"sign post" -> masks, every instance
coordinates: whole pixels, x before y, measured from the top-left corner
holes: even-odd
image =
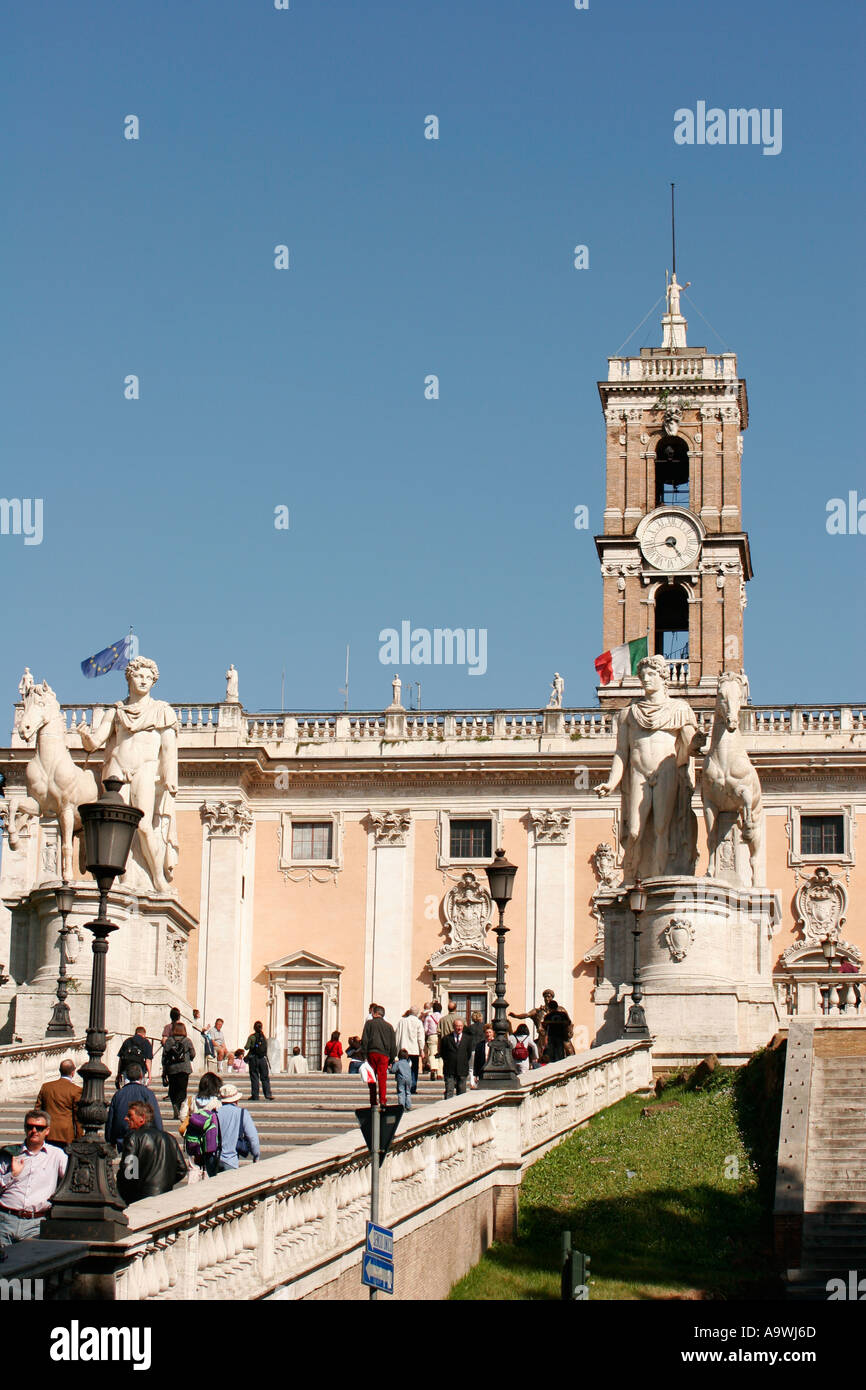
[[[393,1232],[379,1225],[380,1169],[403,1112],[401,1105],[380,1107],[377,1102],[370,1107],[356,1110],[355,1114],[371,1154],[371,1215],[367,1227],[367,1239],[362,1264],[362,1282],[370,1287],[370,1299],[375,1299],[380,1291],[393,1293],[394,1264],[393,1259]]]

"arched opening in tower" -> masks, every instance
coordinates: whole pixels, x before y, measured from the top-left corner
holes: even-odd
[[[690,503],[689,482],[689,465],[688,448],[684,440],[677,436],[663,436],[656,447],[655,478],[655,506],[670,505],[688,508]]]
[[[678,584],[670,584],[658,589],[655,600],[655,653],[672,660],[687,660],[689,655],[689,607],[687,593],[684,587]]]

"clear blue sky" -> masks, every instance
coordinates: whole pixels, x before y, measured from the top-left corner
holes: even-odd
[[[3,426],[5,495],[44,499],[44,542],[0,535],[4,612],[2,695],[9,713],[25,663],[66,701],[117,700],[126,690],[120,674],[85,681],[78,662],[135,627],[143,651],[160,662],[162,698],[218,700],[229,660],[240,669],[240,696],[248,708],[278,708],[283,667],[289,709],[339,708],[346,642],[352,644],[351,707],[383,708],[393,670],[379,663],[379,629],[401,624],[488,629],[488,672],[480,677],[450,666],[402,668],[402,678],[422,680],[424,707],[542,706],[554,668],[564,674],[566,704],[592,704],[601,633],[601,583],[592,534],[601,528],[604,430],[596,387],[612,355],[662,292],[669,258],[668,181],[678,182],[680,280],[690,280],[689,341],[736,350],[752,404],[744,456],[744,504],[756,573],[746,614],[746,661],[755,702],[866,699],[862,606],[866,537],[826,534],[826,500],[866,489],[862,450],[863,11],[849,4],[736,0],[723,6],[572,0],[300,0],[278,13],[270,0],[150,0],[145,4],[17,4],[4,18]],[[699,102],[783,110],[783,150],[674,145],[674,110]],[[657,310],[629,349],[661,342]],[[574,531],[576,504],[590,505],[591,531]],[[275,244],[290,246],[290,270],[273,269]],[[590,269],[572,268],[575,244],[590,246]],[[139,375],[141,399],[123,399],[126,374]],[[424,400],[426,374],[440,376],[440,400]],[[126,115],[140,117],[140,140],[122,138]],[[290,507],[290,530],[274,530],[277,505]],[[439,116],[440,140],[424,139],[426,115]],[[703,327],[695,302],[723,340]]]

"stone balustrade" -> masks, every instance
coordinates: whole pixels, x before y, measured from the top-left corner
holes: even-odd
[[[684,379],[694,382],[713,380],[735,382],[737,378],[736,355],[732,353],[709,355],[697,353],[686,355],[669,355],[655,354],[650,357],[609,358],[609,382],[634,381],[651,382]]]
[[[822,972],[811,971],[798,974],[792,972],[774,977],[774,987],[782,1023],[794,1017],[818,1018],[831,1017],[866,1018],[866,972],[843,974],[837,970]]]
[[[93,1248],[112,1270],[103,1277],[101,1296],[135,1302],[183,1300],[361,1297],[360,1264],[370,1203],[370,1157],[357,1129],[314,1146],[297,1149],[128,1207],[129,1234],[115,1246]],[[381,1172],[380,1222],[395,1231],[397,1297],[440,1298],[476,1262],[491,1239],[513,1235],[519,1179],[527,1166],[593,1114],[630,1093],[651,1086],[651,1044],[647,1041],[617,1042],[523,1075],[514,1091],[480,1090],[405,1114]],[[426,1248],[434,1221],[438,1255],[434,1269],[412,1253]],[[359,1085],[359,1106],[365,1101],[365,1089]]]
[[[248,714],[238,705],[174,704],[181,724],[181,747],[213,746],[288,745],[300,754],[311,745],[318,751],[365,747],[379,753],[382,743],[399,742],[403,751],[441,749],[443,745],[497,742],[505,748],[528,741],[550,748],[551,741],[565,750],[580,739],[611,743],[614,736],[614,712],[595,708],[494,711],[403,711],[387,716],[383,713],[329,714]],[[780,706],[747,706],[742,710],[742,728],[751,751],[759,750],[767,738],[820,739],[832,734],[845,744],[851,736],[866,734],[866,705]],[[80,747],[79,729],[100,717],[104,706],[64,706],[70,748]],[[670,686],[687,696],[691,678],[688,660],[669,662]],[[17,730],[18,707],[10,745],[15,749],[34,745],[22,740]],[[701,728],[708,729],[712,722],[712,711],[697,712]]]
[[[34,1102],[43,1082],[57,1080],[59,1064],[64,1058],[70,1057],[78,1067],[87,1058],[83,1037],[67,1040],[45,1040],[30,1044],[14,1044],[0,1047],[0,1102],[22,1098]]]

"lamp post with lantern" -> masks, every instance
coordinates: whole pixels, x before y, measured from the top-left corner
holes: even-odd
[[[69,1006],[66,1002],[68,990],[66,975],[66,941],[70,930],[67,920],[75,901],[75,889],[65,881],[60,888],[54,889],[56,905],[62,919],[62,926],[60,932],[60,965],[56,991],[57,999],[46,1032],[46,1037],[72,1037],[74,1033]]]
[[[634,886],[628,894],[628,904],[634,916],[633,978],[632,999],[624,1029],[624,1035],[629,1038],[647,1038],[651,1036],[642,1002],[641,974],[640,967],[640,919],[647,902],[647,894],[641,883],[640,879],[636,879]]]
[[[499,1089],[519,1086],[519,1076],[508,1039],[509,1031],[505,993],[505,950],[504,939],[508,929],[504,924],[505,909],[512,896],[517,868],[506,859],[504,849],[496,850],[493,863],[486,870],[491,897],[498,909],[499,919],[495,930],[497,938],[497,956],[493,1027],[494,1038],[484,1072],[478,1083],[479,1089]]]
[[[134,836],[143,812],[125,803],[120,794],[121,779],[110,777],[103,782],[103,794],[98,801],[80,806],[87,868],[97,882],[100,906],[95,920],[86,924],[94,936],[89,1019],[85,1043],[89,1060],[79,1069],[84,1083],[78,1114],[85,1136],[69,1143],[67,1171],[52,1200],[50,1212],[40,1231],[43,1239],[74,1239],[109,1243],[123,1235],[128,1225],[123,1202],[117,1191],[113,1168],[114,1148],[103,1139],[106,1116],[105,1081],[112,1074],[102,1060],[107,1044],[105,1020],[107,937],[117,928],[107,916],[107,900],[115,879],[124,872]]]

